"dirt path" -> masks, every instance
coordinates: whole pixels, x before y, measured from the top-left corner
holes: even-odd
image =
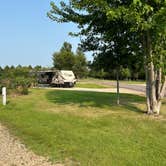
[[[8,128],[6,128],[0,124],[0,166],[63,166],[60,164],[52,164],[46,159],[44,157],[38,156],[32,152],[26,149],[26,147],[22,144],[21,144],[19,140],[10,135],[7,129]]]

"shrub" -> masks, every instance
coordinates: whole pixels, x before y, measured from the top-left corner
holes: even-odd
[[[0,83],[0,94],[2,94],[2,87],[3,87]]]
[[[29,94],[28,93],[28,88],[31,87],[32,81],[33,80],[28,78],[22,77],[15,77],[17,78],[12,78],[2,79],[1,82],[0,87],[2,88],[3,86],[7,88],[8,89],[8,93],[15,93],[25,95]]]

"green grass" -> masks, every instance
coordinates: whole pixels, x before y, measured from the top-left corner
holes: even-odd
[[[84,88],[111,88],[108,86],[95,83],[88,83],[84,82],[86,83],[82,82],[77,82],[77,85],[76,83],[75,87]]]
[[[117,81],[115,80],[108,80],[98,79],[92,78],[89,78],[85,79],[81,79],[80,78],[79,83],[85,83],[89,84],[87,83],[92,84],[102,85],[103,81],[104,82],[107,83],[112,83]],[[136,81],[130,80],[120,80],[120,83],[131,84],[137,84],[135,85],[140,84],[145,84],[145,81],[141,80]],[[107,85],[103,85],[104,86],[105,86]]]
[[[116,106],[116,94],[112,93],[82,92],[70,91],[50,90],[32,89],[29,96],[20,96],[16,98],[9,98],[9,102],[6,107],[0,106],[0,121],[9,128],[11,133],[19,137],[26,146],[38,154],[49,157],[52,161],[60,161],[72,166],[76,165],[87,166],[127,166],[136,166],[162,166],[166,165],[166,125],[165,102],[162,111],[162,116],[158,118],[150,117],[144,114],[145,105],[144,102],[145,98],[136,95],[124,94],[121,95],[121,106]]]
[[[133,84],[146,84],[146,82],[144,81],[138,80],[140,81],[127,80],[121,80],[120,83]]]
[[[116,81],[114,80],[106,80],[100,79],[88,78],[86,79],[82,79],[78,80],[77,85],[76,83],[75,87],[84,88],[100,88],[98,89],[105,88],[116,88]],[[133,85],[144,85],[145,83],[145,81],[136,81],[128,80],[130,81],[124,80],[120,80],[120,84]]]

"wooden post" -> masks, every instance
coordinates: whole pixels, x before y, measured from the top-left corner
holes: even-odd
[[[2,100],[4,107],[6,104],[6,87],[3,87],[2,90],[2,96],[3,102]]]

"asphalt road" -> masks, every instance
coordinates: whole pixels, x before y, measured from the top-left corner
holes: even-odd
[[[142,92],[146,92],[146,85],[144,84],[133,84],[121,83],[121,81],[119,85],[121,89],[122,88],[123,88],[136,91]],[[111,86],[115,86],[115,88],[117,84],[115,83],[117,82],[104,82],[101,84]]]
[[[119,85],[120,87],[121,88],[122,88],[136,91],[146,93],[146,85],[144,84],[133,84],[121,83],[121,81]],[[104,82],[103,84],[112,86],[116,86],[116,82]],[[166,90],[165,92],[165,98],[166,96]]]
[[[120,82],[119,86],[121,86],[119,87],[127,90],[128,88],[128,90],[140,92],[144,94],[146,93],[146,84],[141,84],[143,83],[137,84],[132,83],[134,84],[130,84],[126,82],[127,83],[123,82]],[[93,81],[87,81],[91,83],[96,83],[101,85],[105,85],[109,87],[109,86],[111,87],[115,87],[115,89],[117,85],[116,81],[100,81],[102,82],[98,81],[99,82]],[[166,93],[165,91],[165,95],[166,97]],[[85,87],[84,89],[86,89]],[[90,89],[89,87],[88,89]],[[92,90],[94,90],[93,88]]]

